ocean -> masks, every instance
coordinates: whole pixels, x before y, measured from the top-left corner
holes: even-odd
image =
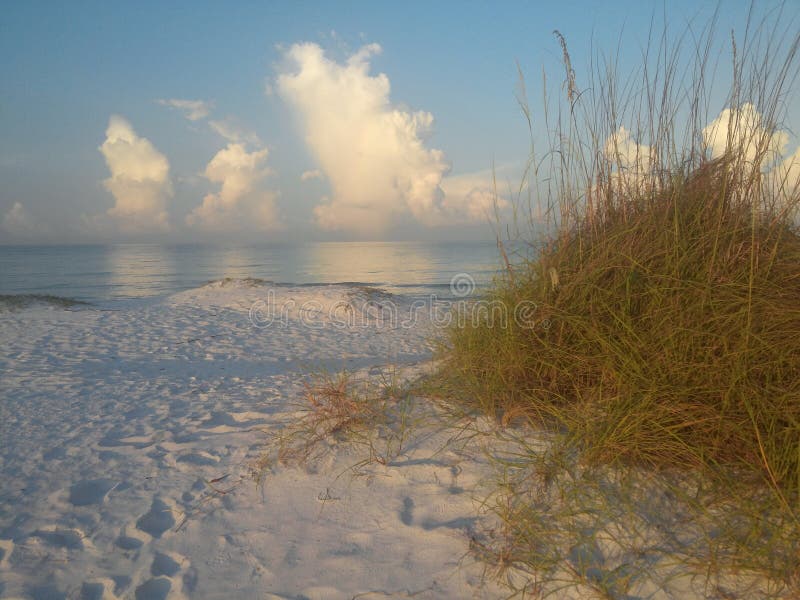
[[[310,242],[291,244],[199,244],[176,245],[131,243],[108,245],[32,246],[0,246],[0,305],[16,306],[47,297],[50,302],[78,302],[101,305],[123,299],[162,297],[226,278],[262,280],[274,285],[304,286],[342,284],[377,287],[393,293],[407,295],[428,294],[447,295],[453,278],[458,276],[474,282],[478,290],[489,283],[501,264],[495,242]]]

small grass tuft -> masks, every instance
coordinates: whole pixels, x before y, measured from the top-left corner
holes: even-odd
[[[319,459],[331,455],[331,447],[338,445],[362,446],[368,448],[368,457],[364,462],[386,463],[402,452],[411,426],[414,397],[411,385],[405,382],[397,370],[390,369],[377,374],[343,371],[333,374],[323,372],[311,377],[304,385],[305,390],[297,412],[291,416],[291,420],[271,442],[253,468],[257,481],[261,480],[267,471],[281,464],[312,467]]]

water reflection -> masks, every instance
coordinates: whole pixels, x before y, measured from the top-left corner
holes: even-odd
[[[300,258],[301,275],[309,282],[317,281],[328,282],[395,283],[413,284],[430,283],[433,276],[435,258],[431,247],[413,244],[366,243],[321,243],[303,247]]]
[[[456,273],[469,273],[479,284],[490,280],[499,265],[496,247],[491,243],[461,243],[327,242],[323,243],[240,245],[235,244],[219,245],[202,244],[190,245],[127,244],[103,246],[82,246],[7,248],[0,258],[0,293],[50,293],[89,301],[164,295],[196,287],[225,277],[238,278],[252,277],[285,284],[307,284],[353,282],[379,285],[393,291],[412,291],[414,287],[447,286]]]
[[[125,298],[151,296],[161,294],[172,286],[175,270],[173,257],[166,246],[151,244],[123,244],[105,247],[105,256],[107,279],[107,296],[113,298]]]

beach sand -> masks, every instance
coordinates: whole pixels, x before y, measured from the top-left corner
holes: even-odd
[[[468,556],[469,534],[479,513],[471,492],[485,467],[443,447],[443,440],[430,435],[387,464],[372,463],[359,475],[349,468],[365,458],[349,448],[333,449],[324,460],[306,467],[277,467],[258,486],[250,476],[251,465],[278,430],[297,419],[307,374],[315,369],[375,371],[385,364],[421,368],[431,357],[431,328],[424,318],[414,326],[334,326],[327,317],[336,303],[352,301],[354,290],[346,286],[279,288],[269,302],[288,308],[277,323],[255,327],[250,317],[251,306],[265,299],[265,286],[229,279],[163,298],[115,302],[101,309],[38,305],[3,313],[0,331],[0,596],[7,598],[380,598],[501,598],[501,590],[482,581],[483,567]],[[312,305],[313,319],[302,312]]]

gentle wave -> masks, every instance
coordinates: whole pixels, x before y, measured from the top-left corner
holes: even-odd
[[[428,295],[446,298],[453,297],[452,290],[452,283],[440,282],[385,284],[357,281],[319,282],[281,282],[253,277],[226,277],[209,281],[197,287],[184,290],[188,292],[200,290],[221,289],[238,289],[247,290],[264,287],[309,289],[314,288],[347,288],[350,295],[361,295],[374,299],[387,299],[392,297],[409,295],[413,296]],[[484,282],[475,284],[475,292],[480,295],[488,285]]]
[[[8,312],[37,307],[46,307],[68,309],[79,307],[87,307],[92,305],[90,303],[71,298],[45,294],[9,294],[11,295],[0,294],[0,312]]]
[[[348,288],[365,293],[392,296],[393,294],[377,284],[373,283],[353,281],[331,282],[305,282],[301,283],[281,282],[252,277],[237,278],[233,277],[225,277],[225,278],[209,281],[194,289],[245,288],[254,288],[266,286],[271,286],[283,288],[321,288],[341,287]],[[393,287],[436,287],[438,283],[431,286],[426,284],[418,285],[402,285]]]
[[[231,287],[236,288],[246,288],[259,287],[267,284],[271,284],[274,282],[259,278],[247,277],[241,278],[225,277],[221,279],[213,280],[207,282],[198,288],[227,288]]]

